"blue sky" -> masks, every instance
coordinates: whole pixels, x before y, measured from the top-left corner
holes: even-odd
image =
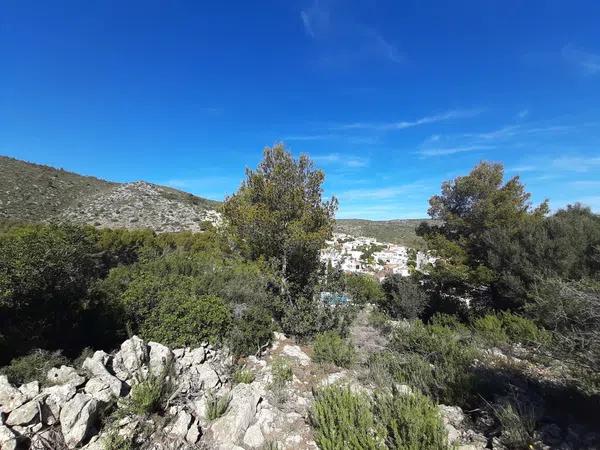
[[[509,175],[521,175],[536,202],[549,198],[554,208],[579,200],[600,211],[600,1],[491,1],[326,1],[187,1],[179,0],[57,1],[0,0],[0,153],[117,181],[150,180],[219,200],[239,187],[245,167],[255,167],[265,146],[283,140],[295,154],[308,153],[327,174],[326,193],[340,198],[339,216],[378,219],[425,217],[428,198],[439,191],[440,182],[468,172],[479,160],[503,161]]]

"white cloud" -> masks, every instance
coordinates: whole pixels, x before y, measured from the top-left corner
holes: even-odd
[[[522,109],[524,110],[520,110],[517,114],[517,118],[520,119],[524,119],[529,116],[529,110],[527,109]]]
[[[569,63],[575,66],[585,75],[600,75],[600,54],[593,53],[576,48],[570,45],[566,45],[561,51],[562,57]]]
[[[444,113],[436,114],[422,117],[418,119],[410,121],[401,121],[382,123],[359,122],[343,125],[336,128],[348,130],[355,129],[388,130],[399,130],[440,122],[454,119],[474,117],[480,114],[482,110],[476,109],[469,110],[451,110]]]
[[[369,159],[365,157],[356,156],[350,155],[346,155],[338,153],[329,153],[331,154],[311,156],[313,160],[319,163],[326,164],[334,164],[339,165],[350,168],[355,168],[366,167],[369,163]]]
[[[564,156],[552,160],[550,164],[552,168],[563,171],[584,172],[600,167],[600,157],[591,157],[569,156]]]
[[[493,146],[477,145],[472,146],[456,147],[449,147],[425,148],[416,152],[423,157],[443,156],[448,155],[467,152],[471,152],[483,150],[493,149]]]

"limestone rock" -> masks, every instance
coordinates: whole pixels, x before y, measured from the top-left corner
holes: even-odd
[[[109,386],[114,396],[120,396],[123,388],[122,381],[109,372],[105,365],[108,361],[106,353],[102,351],[97,351],[92,358],[87,358],[83,364],[84,369],[88,370],[91,374],[104,380]]]
[[[17,445],[17,434],[8,427],[2,425],[0,428],[0,449],[5,450],[16,450],[18,446]]]
[[[114,397],[113,392],[110,385],[103,379],[99,377],[94,377],[87,382],[85,386],[84,391],[89,394],[95,399],[101,402],[108,403]]]
[[[72,384],[65,384],[63,385],[58,385],[49,387],[42,390],[42,397],[45,397],[44,420],[46,424],[51,425],[59,421],[60,411],[63,405],[76,395],[76,387]]]
[[[19,387],[19,391],[25,396],[28,401],[31,400],[38,395],[40,391],[39,382],[37,381],[33,381],[31,382],[23,385]]]
[[[11,411],[25,403],[27,400],[26,396],[20,391],[9,383],[7,377],[4,375],[0,375],[0,412],[5,413],[10,413]]]
[[[35,421],[37,416],[37,420],[41,421],[41,418],[39,417],[40,407],[40,403],[36,400],[32,400],[15,409],[10,413],[5,423],[10,426],[14,426],[18,425],[22,426],[31,424]]]
[[[161,344],[153,342],[149,342],[149,369],[152,374],[156,375],[160,375],[164,373],[166,369],[172,364],[173,360],[173,354],[169,348]]]
[[[243,443],[248,446],[254,448],[258,448],[262,447],[265,442],[265,439],[259,424],[254,424],[248,428],[244,436]]]
[[[177,415],[172,423],[169,428],[169,433],[180,438],[185,439],[192,421],[192,415],[182,409]]]
[[[200,425],[198,421],[194,420],[189,429],[186,435],[186,441],[191,444],[195,444],[200,439],[201,433]]]
[[[97,411],[97,401],[89,395],[81,393],[77,394],[62,407],[60,414],[60,421],[62,430],[66,445],[70,448],[74,448],[84,442],[90,435],[92,431],[92,426],[95,420]]]
[[[47,375],[47,378],[50,383],[55,385],[70,384],[74,385],[75,387],[79,387],[85,383],[85,377],[79,375],[77,371],[72,367],[63,365],[59,368],[54,368],[50,369]]]
[[[305,366],[309,365],[311,361],[310,357],[304,352],[302,350],[298,345],[292,345],[288,344],[283,347],[282,353],[298,361],[300,365]]]
[[[238,443],[243,437],[247,429],[254,418],[260,397],[251,385],[247,384],[239,384],[231,390],[231,401],[227,411],[224,415],[212,423],[211,430],[213,439],[217,444],[232,443]]]
[[[121,348],[119,352],[117,352],[113,360],[113,369],[116,376],[123,381],[128,381],[143,371],[145,362],[147,357],[147,349],[143,340],[136,336],[133,337],[125,341],[121,344]]]

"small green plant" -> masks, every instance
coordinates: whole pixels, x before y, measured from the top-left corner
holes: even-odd
[[[293,379],[293,374],[292,369],[288,360],[282,357],[277,357],[273,359],[271,364],[272,384],[277,385],[284,385]]]
[[[254,381],[255,377],[254,373],[250,370],[246,368],[242,367],[242,368],[237,369],[234,373],[232,378],[234,383],[239,384],[241,383],[248,384],[252,383]]]
[[[371,311],[369,315],[369,325],[379,330],[384,334],[388,334],[393,330],[389,316],[385,313],[376,308]]]
[[[270,441],[266,441],[261,448],[261,450],[281,450],[281,448],[278,442],[269,440]]]
[[[546,346],[551,340],[551,336],[548,331],[540,328],[531,320],[527,318],[506,312],[503,312],[500,316],[503,328],[511,341],[521,343],[525,345],[540,346]]]
[[[331,386],[315,392],[315,400],[310,415],[310,420],[313,427],[315,440],[319,448],[323,450],[377,450],[382,448],[380,439],[376,432],[376,422],[372,412],[369,398],[363,394],[353,392],[348,388]]]
[[[231,395],[227,394],[222,396],[217,396],[210,392],[207,397],[206,417],[210,421],[215,420],[225,414],[228,408],[231,401]]]
[[[528,405],[517,401],[506,401],[493,407],[496,416],[501,426],[501,431],[500,440],[507,448],[516,449],[530,449],[534,441],[533,437],[536,423],[534,410]]]
[[[131,394],[125,406],[125,409],[135,414],[147,416],[153,413],[161,411],[164,407],[166,401],[172,390],[172,385],[168,374],[169,370],[165,370],[162,374],[156,375],[150,373],[143,379],[134,384],[131,390]]]
[[[340,367],[350,368],[356,359],[356,353],[353,346],[348,342],[347,342],[340,336],[334,332],[329,331],[317,335],[314,342],[314,361],[322,363],[332,363]]]
[[[52,367],[58,367],[69,363],[68,359],[59,352],[51,352],[44,350],[38,349],[27,355],[13,359],[10,364],[1,369],[0,373],[4,374],[13,385],[18,385],[37,380],[41,384],[47,384],[46,374]]]
[[[131,439],[123,436],[119,434],[115,431],[110,431],[102,443],[103,447],[103,450],[133,450],[133,444]]]

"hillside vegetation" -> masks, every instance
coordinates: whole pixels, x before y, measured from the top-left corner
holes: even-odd
[[[424,248],[425,244],[424,240],[416,234],[416,228],[424,221],[430,223],[436,222],[426,219],[405,219],[378,221],[359,219],[337,219],[335,225],[335,232],[339,233],[343,233],[354,236],[361,236],[374,238],[381,242],[393,243],[419,249]]]
[[[215,219],[207,211],[216,209],[221,203],[199,197],[174,189],[145,182],[125,183],[108,182],[97,178],[84,176],[47,166],[30,163],[0,156],[0,220],[15,222],[63,222],[87,224],[100,227],[123,228],[149,228],[156,231],[200,231],[202,221]]]

